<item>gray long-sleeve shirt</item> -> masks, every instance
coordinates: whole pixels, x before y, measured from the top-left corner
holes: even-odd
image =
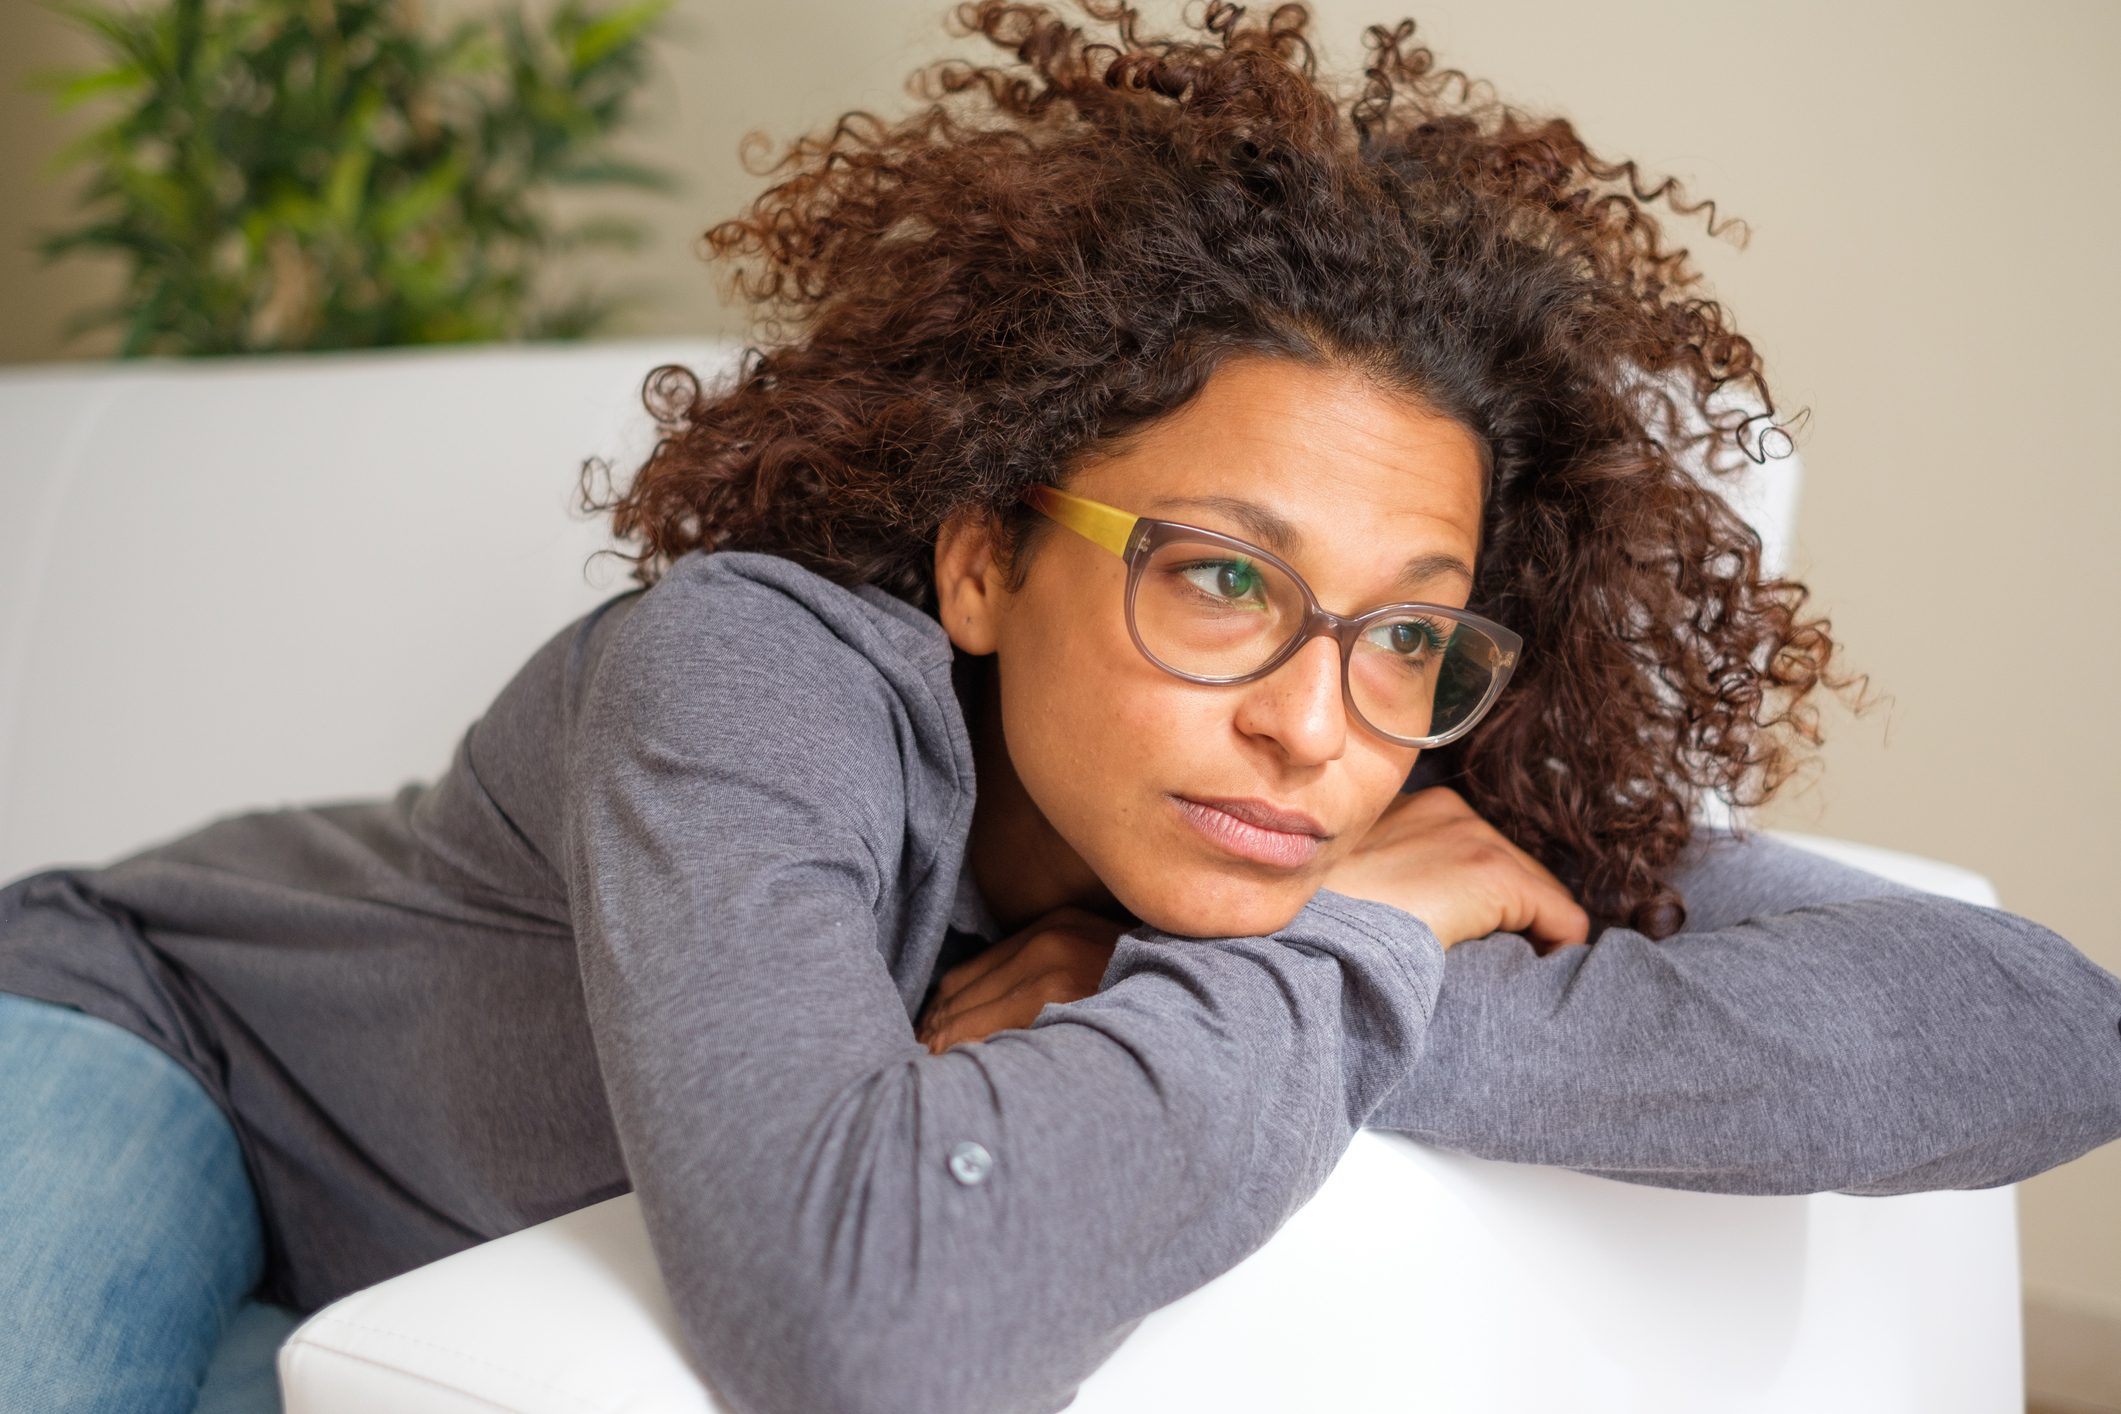
[[[1509,932],[1450,948],[1403,910],[1322,890],[1274,937],[1190,939],[1140,927],[1121,938],[1096,995],[1042,1010],[1031,1026],[930,1056],[911,1028],[942,967],[998,935],[964,866],[975,779],[948,639],[932,618],[875,588],[845,589],[777,556],[687,554],[653,588],[617,594],[543,644],[464,735],[442,775],[390,797],[234,814],[110,864],[43,869],[0,888],[0,989],[75,1005],[142,1034],[196,1074],[233,1119],[267,1218],[270,1295],[303,1310],[467,1246],[634,1188],[698,1370],[733,1410],[1052,1411],[1149,1313],[1230,1268],[1313,1194],[1365,1123],[1493,1158],[1557,1164],[1636,1182],[1737,1193],[1892,1192],[2011,1183],[2121,1135],[2121,982],[2030,919],[1904,888],[1771,839],[1704,832],[1674,874],[1689,903],[1688,931],[1657,944],[1623,928],[1544,957]]]

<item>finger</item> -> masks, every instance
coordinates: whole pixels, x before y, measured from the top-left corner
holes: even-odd
[[[995,943],[942,973],[938,980],[938,1004],[957,994],[962,988],[1014,960],[1031,939],[1032,931],[1027,929]]]
[[[1027,928],[1004,959],[983,972],[959,982],[954,989],[939,983],[935,995],[923,1011],[923,1024],[932,1019],[939,1022],[1002,997],[1026,985],[1038,985],[1053,999],[1071,1000],[1094,993],[1107,970],[1126,925],[1095,917],[1069,907],[1048,916],[1048,922]],[[1081,917],[1065,925],[1049,921],[1069,913]]]
[[[1545,935],[1558,942],[1583,941],[1587,939],[1589,922],[1588,915],[1560,879],[1542,862],[1505,835],[1489,826],[1487,833],[1491,841],[1500,844],[1533,879],[1534,905],[1527,922],[1534,927],[1540,926],[1536,920],[1544,919],[1549,927],[1558,931]]]
[[[1587,942],[1589,919],[1587,912],[1557,884],[1534,881],[1521,895],[1520,921],[1511,925],[1515,931],[1555,946]]]
[[[1049,969],[1027,970],[1029,959],[1012,959],[1012,964],[994,968],[962,987],[948,1001],[938,998],[933,1007],[936,1024],[946,1025],[979,1008],[996,1003],[1025,986],[1032,984]]]
[[[977,1041],[1002,1030],[1027,1027],[1046,1003],[1045,998],[1034,990],[1000,998],[963,1012],[939,1028],[928,1043],[932,1051],[939,1053],[953,1045]]]

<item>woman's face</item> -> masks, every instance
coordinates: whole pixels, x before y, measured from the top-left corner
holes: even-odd
[[[1130,638],[1124,615],[1125,562],[1058,523],[1047,526],[1019,592],[1006,591],[985,530],[967,518],[947,524],[937,543],[938,616],[961,651],[995,655],[989,693],[972,724],[980,762],[972,848],[975,876],[1000,922],[1012,930],[1063,903],[1126,913],[1167,932],[1199,937],[1267,935],[1288,923],[1393,799],[1420,752],[1380,738],[1347,713],[1335,640],[1316,636],[1267,677],[1240,685],[1197,685],[1148,662]],[[1305,577],[1325,609],[1347,615],[1410,598],[1462,608],[1471,580],[1445,571],[1409,592],[1394,583],[1410,558],[1444,551],[1471,568],[1480,545],[1480,460],[1469,431],[1349,374],[1256,355],[1227,360],[1188,405],[1144,431],[1125,454],[1085,464],[1062,488],[1137,514],[1187,522],[1277,549],[1237,514],[1187,498],[1238,498],[1289,524],[1294,543],[1279,553]],[[1302,864],[1264,863],[1217,843],[1214,819],[1182,801],[1249,799],[1313,817],[1326,837]]]

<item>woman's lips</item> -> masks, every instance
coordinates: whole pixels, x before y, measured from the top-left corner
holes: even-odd
[[[1323,840],[1314,835],[1269,829],[1243,821],[1224,811],[1181,796],[1171,795],[1182,815],[1207,839],[1240,858],[1286,869],[1299,868],[1311,862],[1322,848]]]

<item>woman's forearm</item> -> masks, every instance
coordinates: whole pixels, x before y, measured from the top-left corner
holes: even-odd
[[[1764,835],[1708,831],[1689,850],[1675,879],[1690,904],[1688,929],[1657,943],[1630,929],[1609,929],[1593,944],[1538,956],[1520,935],[1499,933],[1451,948],[1424,1052],[1368,1124],[1489,1158],[1557,1165],[1624,1181],[1749,1195],[1836,1191],[1869,1195],[2001,1185],[2041,1172],[2121,1136],[2121,982],[2047,927],[2004,911],[1918,891]]]

